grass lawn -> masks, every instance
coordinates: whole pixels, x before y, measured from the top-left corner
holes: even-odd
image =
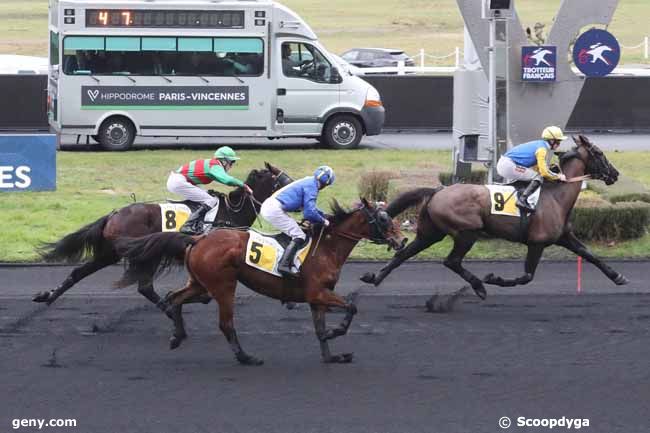
[[[350,48],[368,46],[399,48],[414,56],[423,48],[427,53],[440,56],[453,52],[454,48],[463,46],[463,22],[455,0],[369,0],[361,1],[333,0],[286,0],[282,2],[293,9],[307,21],[331,52],[340,53]],[[47,52],[47,0],[1,0],[0,5],[0,53],[35,55],[44,56]],[[609,28],[624,46],[638,45],[650,32],[647,18],[650,11],[650,3],[646,0],[620,0],[613,20]],[[516,0],[517,10],[523,25],[532,27],[537,22],[545,23],[548,32],[562,0]],[[622,63],[648,63],[641,48],[631,50],[623,49]],[[451,65],[455,61],[453,57],[437,61],[429,58],[428,65]]]
[[[130,194],[136,193],[138,201],[160,201],[168,197],[165,185],[168,172],[188,160],[208,157],[211,153],[206,150],[143,150],[124,153],[58,152],[58,185],[57,192],[0,193],[0,207],[3,211],[3,228],[0,232],[0,262],[33,261],[38,259],[35,249],[39,242],[55,240],[109,212],[131,203]],[[316,166],[326,163],[336,169],[337,183],[321,193],[319,204],[325,209],[329,200],[335,196],[343,205],[349,205],[358,198],[357,186],[361,173],[371,170],[388,170],[392,171],[413,170],[421,172],[448,170],[451,164],[449,151],[420,151],[370,150],[340,151],[309,149],[305,150],[244,150],[240,152],[243,159],[233,170],[234,175],[243,179],[251,168],[263,168],[263,162],[268,161],[284,169],[296,179],[311,173]],[[623,173],[650,187],[650,176],[647,169],[650,152],[609,153],[611,159]],[[610,245],[592,245],[600,255],[608,257],[650,257],[650,235],[637,240]],[[525,253],[524,247],[500,241],[481,241],[469,255],[474,258],[521,258]],[[362,243],[353,253],[353,258],[387,259],[393,255],[382,246]],[[446,240],[420,254],[418,258],[442,258],[450,251],[450,242]],[[567,258],[573,255],[552,247],[547,253],[546,258]],[[228,187],[218,187],[225,191]]]

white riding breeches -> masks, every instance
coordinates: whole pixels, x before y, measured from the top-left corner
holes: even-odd
[[[201,188],[190,183],[182,174],[175,172],[171,172],[167,181],[167,190],[173,193],[180,195],[185,199],[205,204],[213,208],[218,204],[218,198],[211,196],[208,192]]]
[[[521,166],[516,164],[513,160],[506,156],[502,156],[497,163],[497,173],[509,182],[516,181],[531,181],[534,179],[542,179],[539,173],[531,168]]]
[[[264,201],[261,207],[260,215],[274,227],[289,236],[293,239],[298,238],[305,240],[306,235],[300,228],[295,220],[286,213],[282,208],[282,204],[274,197],[270,197]]]

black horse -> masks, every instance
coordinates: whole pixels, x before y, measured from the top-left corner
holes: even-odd
[[[32,300],[36,302],[44,302],[49,306],[60,296],[82,279],[107,266],[117,263],[122,258],[113,245],[117,239],[138,237],[162,231],[161,209],[159,204],[135,203],[104,216],[55,242],[45,244],[41,249],[41,256],[47,262],[58,261],[78,262],[83,258],[88,259],[85,263],[75,268],[59,286],[52,290],[37,293]],[[246,194],[242,186],[233,190],[221,201],[215,221],[228,221],[230,227],[249,227],[256,219],[262,202],[277,190],[293,181],[285,172],[265,162],[265,169],[250,171],[246,181],[253,191],[253,196]],[[138,292],[161,309],[160,298],[153,288],[153,269],[150,275],[142,275],[138,285]]]

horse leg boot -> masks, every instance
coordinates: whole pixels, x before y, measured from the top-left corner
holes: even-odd
[[[325,363],[348,363],[352,361],[353,357],[353,353],[345,353],[336,355],[332,355],[330,351],[328,340],[320,337],[325,337],[326,331],[326,321],[325,317],[327,308],[320,305],[311,305],[312,316],[315,330],[317,337],[318,337],[321,351],[322,361]]]
[[[483,283],[505,287],[509,287],[526,284],[533,280],[536,269],[545,247],[543,245],[533,244],[528,246],[527,255],[525,265],[525,274],[520,277],[512,279],[505,279],[499,276],[495,276],[492,272],[483,278]]]
[[[203,219],[205,215],[211,208],[211,207],[205,204],[201,204],[201,206],[193,212],[183,226],[178,230],[182,233],[190,235],[201,234],[203,231]]]
[[[606,264],[594,255],[580,240],[576,238],[573,232],[566,232],[555,244],[562,246],[576,254],[584,258],[584,259],[598,267],[605,275],[617,285],[624,285],[629,283],[629,280],[624,276]]]
[[[476,234],[466,232],[462,232],[454,238],[454,246],[452,250],[445,260],[444,265],[459,275],[470,284],[478,297],[484,300],[487,296],[485,288],[482,281],[469,271],[462,267],[462,260],[472,247],[476,240]]]
[[[293,271],[293,264],[295,256],[299,249],[304,245],[305,239],[301,238],[293,238],[285,250],[281,259],[278,266],[278,272],[286,276],[293,277],[298,277],[299,273]]]
[[[534,208],[530,206],[528,202],[528,198],[540,187],[542,183],[542,179],[533,179],[530,183],[522,193],[517,199],[516,204],[519,208],[530,213],[534,212]]]

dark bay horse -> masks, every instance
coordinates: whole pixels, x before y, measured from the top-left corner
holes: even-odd
[[[522,230],[522,224],[519,217],[491,214],[491,200],[487,187],[480,185],[458,184],[443,188],[421,188],[405,192],[388,205],[387,212],[393,217],[408,208],[424,202],[418,218],[416,239],[396,254],[392,260],[380,270],[379,274],[367,273],[361,279],[365,282],[377,285],[394,269],[409,258],[449,235],[454,239],[453,248],[443,264],[468,282],[480,298],[485,299],[486,293],[483,283],[506,287],[529,283],[533,278],[544,248],[554,244],[564,247],[594,264],[617,285],[627,284],[629,280],[594,256],[586,246],[576,238],[568,221],[581,189],[581,182],[553,183],[544,183],[534,215],[530,215],[527,230]],[[524,276],[512,279],[506,279],[489,273],[482,281],[462,266],[462,261],[481,233],[494,237],[522,243],[528,245]],[[591,143],[586,136],[573,137],[576,147],[563,154],[560,159],[561,169],[568,179],[580,177],[587,174],[610,185],[617,181],[619,173],[598,147]]]
[[[36,302],[45,302],[48,306],[79,281],[105,267],[117,263],[121,257],[114,247],[114,242],[121,237],[138,237],[162,231],[161,207],[157,204],[134,203],[104,216],[55,242],[46,244],[41,250],[42,259],[49,262],[58,261],[79,262],[82,258],[86,258],[86,262],[74,268],[67,278],[55,289],[38,293],[32,299]],[[216,219],[222,221],[229,221],[233,227],[249,227],[255,220],[262,202],[274,192],[292,181],[286,173],[266,162],[263,170],[254,169],[249,173],[246,182],[253,190],[253,200],[241,187],[233,190],[221,201]],[[161,309],[160,298],[153,288],[153,273],[146,275],[143,271],[137,291]],[[227,202],[238,204],[231,207]]]
[[[117,242],[118,249],[129,260],[129,266],[118,286],[126,286],[139,280],[139,267],[144,265],[146,271],[160,263],[160,271],[171,266],[178,260],[184,260],[190,278],[183,288],[170,293],[165,300],[169,305],[169,311],[175,322],[175,328],[170,347],[175,349],[186,336],[182,318],[178,312],[181,305],[188,299],[193,299],[207,291],[219,303],[219,326],[239,362],[246,365],[261,365],[262,361],[244,352],[238,340],[233,322],[235,291],[238,280],[255,292],[287,302],[305,302],[310,303],[316,334],[320,342],[323,361],[327,363],[351,362],[352,354],[331,355],[328,344],[329,340],[345,334],[357,310],[353,301],[349,302],[333,293],[342,267],[355,245],[363,238],[379,243],[387,243],[396,250],[402,247],[404,239],[386,211],[362,199],[362,205],[351,211],[344,210],[334,201],[332,207],[334,214],[330,219],[331,224],[321,232],[320,243],[317,239],[319,231],[314,228],[314,240],[297,279],[284,279],[249,266],[246,262],[246,250],[249,237],[248,232],[229,229],[217,229],[200,238],[195,238],[179,233],[159,233],[132,240],[124,239]],[[325,314],[328,307],[342,308],[346,313],[342,322],[338,327],[326,329]]]

